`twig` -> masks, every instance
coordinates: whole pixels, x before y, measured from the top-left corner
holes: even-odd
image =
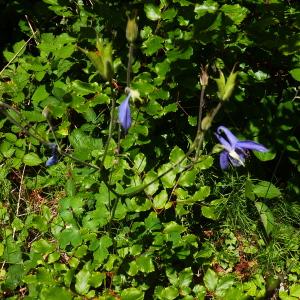
[[[22,172],[20,183],[19,191],[18,194],[18,198],[16,212],[16,216],[19,217],[19,212],[21,199],[23,191],[23,183],[24,177],[26,166],[24,165]],[[13,231],[13,235],[12,236],[14,240],[16,230],[15,229],[14,227]]]
[[[15,59],[26,46],[29,42],[34,36],[33,34],[24,44],[11,59],[3,68],[0,73],[0,76],[2,76],[2,74],[4,71]]]

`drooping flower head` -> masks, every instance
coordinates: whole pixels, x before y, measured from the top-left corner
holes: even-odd
[[[57,145],[55,144],[50,144],[49,147],[50,147],[52,151],[52,155],[46,162],[46,167],[51,166],[57,163],[58,162],[57,149]]]
[[[243,141],[238,140],[236,136],[227,128],[224,126],[219,126],[215,134],[217,138],[223,147],[224,149],[220,155],[220,166],[222,170],[228,168],[230,163],[236,167],[245,165],[245,160],[248,155],[247,152],[249,150],[253,150],[261,152],[265,152],[269,151],[265,146],[256,142],[247,140]]]
[[[131,96],[131,94],[130,92],[124,101],[123,101],[119,107],[118,111],[118,115],[119,121],[124,130],[127,132],[131,125],[131,114],[129,101]]]

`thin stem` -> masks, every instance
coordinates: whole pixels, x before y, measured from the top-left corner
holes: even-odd
[[[199,158],[200,150],[202,146],[203,142],[204,135],[202,133],[202,127],[201,129],[203,111],[204,101],[204,97],[205,93],[206,85],[202,85],[202,87],[199,100],[199,108],[198,121],[198,125],[196,138],[197,146],[195,157],[195,161]]]
[[[204,85],[201,90],[199,102],[199,106],[198,123],[197,133],[198,135],[201,131],[202,116],[203,112],[204,101],[204,97],[206,86]]]
[[[110,142],[112,137],[113,128],[114,124],[115,108],[116,100],[115,101],[115,97],[113,94],[112,100],[111,111],[110,118],[109,129],[109,133],[106,144],[102,160],[99,171],[101,171],[103,167],[104,163],[109,147]]]
[[[211,114],[211,119],[213,120],[218,112],[222,106],[223,102],[219,102],[218,104],[213,110]]]
[[[33,37],[35,36],[36,32],[34,32],[32,36],[27,40],[17,52],[11,59],[3,68],[0,73],[0,77],[4,71],[15,59],[21,52],[26,46]]]
[[[114,204],[112,208],[110,221],[112,221],[115,215],[116,209],[120,198],[118,196],[115,200]]]
[[[34,133],[33,133],[28,130],[23,126],[13,117],[6,111],[4,110],[2,110],[2,112],[10,121],[11,122],[17,126],[22,130],[28,135],[33,137],[40,142],[40,143],[45,145],[49,145],[49,143],[44,140],[40,137]],[[2,107],[6,109],[10,109],[14,111],[22,118],[19,112],[15,109],[9,105],[4,103],[0,103],[0,107]]]
[[[19,191],[18,194],[18,198],[16,212],[16,216],[19,217],[20,204],[23,192],[24,175],[25,173],[26,166],[24,166],[22,172],[20,183]],[[16,230],[14,227],[13,232],[13,238],[14,240]]]
[[[130,87],[131,79],[131,71],[132,67],[133,53],[134,43],[131,42],[129,45],[128,59],[127,72],[127,77],[126,84],[127,82],[127,87]]]
[[[121,126],[122,125],[118,124],[118,135],[117,148],[117,152],[118,156],[120,152],[120,148],[121,136]]]
[[[49,118],[48,117],[47,115],[46,120],[47,118],[47,122],[54,138],[56,144],[58,149],[58,151],[60,151],[60,147],[58,142],[56,134],[51,123]]]
[[[195,142],[197,146],[195,158],[196,161],[198,159],[200,154],[200,150],[201,150],[204,139],[205,132],[208,130],[206,129],[201,128],[201,123],[200,126],[200,131],[199,135],[197,132],[196,140]],[[216,115],[222,106],[223,103],[221,102],[219,102],[217,106],[210,112],[210,116],[211,122],[213,121]]]

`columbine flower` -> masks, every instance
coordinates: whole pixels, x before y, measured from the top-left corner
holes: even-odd
[[[118,113],[119,121],[121,125],[127,133],[127,131],[131,125],[131,115],[129,102],[131,95],[131,93],[130,92],[124,101],[123,101],[119,107]]]
[[[220,163],[221,169],[225,169],[229,167],[229,163],[236,167],[245,165],[245,160],[248,155],[247,152],[249,150],[253,150],[261,152],[266,152],[269,150],[262,145],[253,141],[239,141],[235,135],[233,135],[231,131],[227,128],[223,126],[219,126],[215,134],[217,138],[225,150],[221,152],[220,157]]]
[[[51,166],[57,163],[58,162],[57,151],[57,146],[55,144],[51,144],[49,145],[52,150],[52,155],[46,162],[46,166],[48,166],[46,167]]]

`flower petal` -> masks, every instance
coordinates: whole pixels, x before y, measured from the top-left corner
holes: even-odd
[[[51,166],[57,163],[58,161],[58,159],[56,155],[51,156],[46,162],[46,166],[48,166],[46,167]]]
[[[222,151],[220,154],[220,166],[222,170],[224,170],[228,168],[229,164],[228,152],[226,151]]]
[[[232,146],[220,135],[217,133],[215,133],[215,135],[221,144],[226,150],[226,151],[231,152],[229,151],[233,150]]]
[[[228,157],[230,161],[230,162],[234,167],[245,166],[245,157],[247,157],[243,153],[239,151],[239,153],[237,152],[233,152],[237,155],[236,159],[232,154],[233,154],[232,152],[230,156],[230,152],[228,156]]]
[[[257,143],[253,141],[249,141],[247,140],[245,141],[238,141],[235,146],[237,148],[239,148],[245,150],[253,150],[261,152],[265,152],[269,151],[266,147],[261,144]]]
[[[219,126],[217,129],[217,133],[220,134],[224,133],[227,139],[227,140],[231,146],[231,148],[235,148],[236,143],[239,141],[235,135],[227,128],[224,126]]]
[[[131,115],[129,101],[131,95],[129,94],[119,107],[118,113],[119,121],[126,132],[130,127],[131,125]]]

